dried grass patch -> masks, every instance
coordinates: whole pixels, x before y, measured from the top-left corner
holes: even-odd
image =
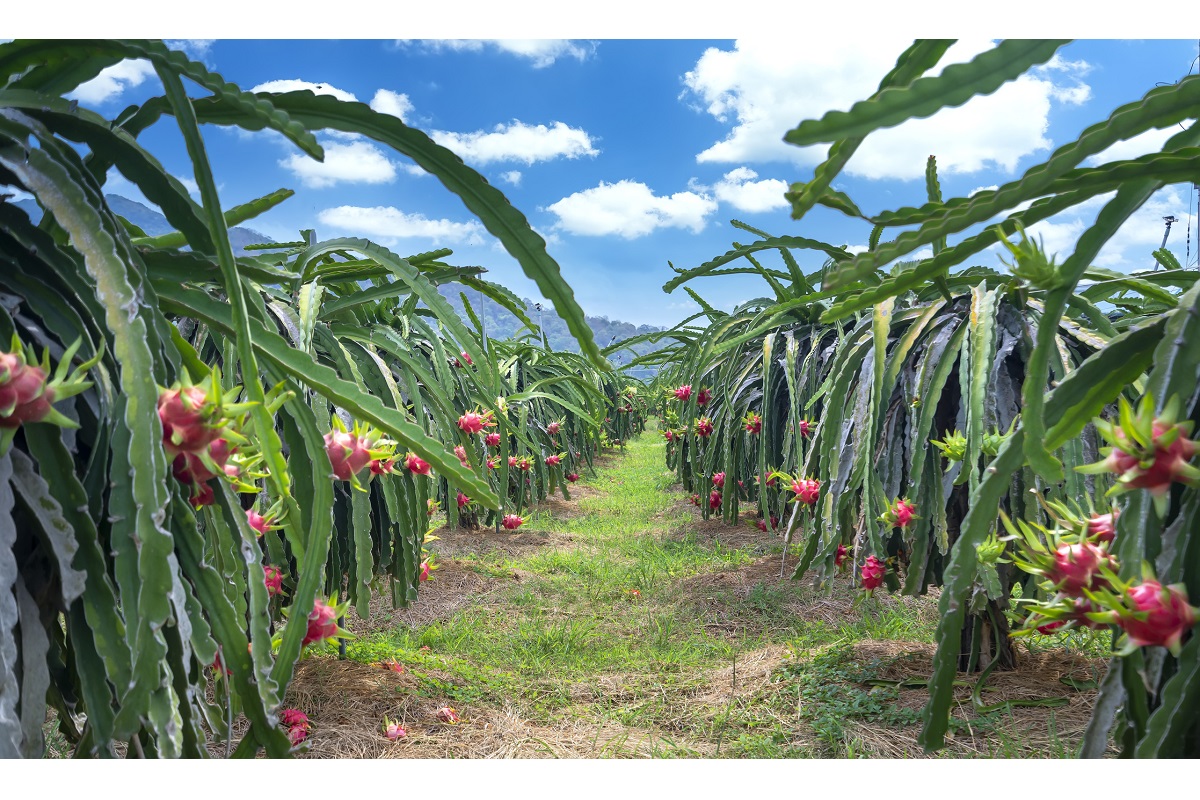
[[[307,712],[312,726],[306,758],[555,758],[650,757],[670,746],[661,736],[609,722],[598,725],[591,720],[571,719],[553,723],[534,723],[509,703],[503,709],[457,705],[460,721],[453,725],[438,720],[437,708],[450,704],[446,698],[418,696],[419,678],[353,662],[330,659],[312,659],[300,663],[287,693],[287,703]],[[406,738],[393,742],[384,737],[382,725],[384,714],[407,730]]]
[[[1024,757],[1048,757],[1064,750],[1069,756],[1081,741],[1097,696],[1097,690],[1077,691],[1059,680],[1065,677],[1080,681],[1101,679],[1105,671],[1107,660],[1061,649],[1031,652],[1019,646],[1018,670],[991,673],[980,696],[987,705],[1009,700],[1032,700],[1056,697],[1067,698],[1067,705],[1056,707],[1016,707],[1002,712],[998,728],[1012,749]],[[929,679],[936,646],[928,643],[864,640],[851,647],[852,658],[882,680]],[[955,757],[996,755],[998,739],[996,730],[974,730],[980,718],[972,704],[970,686],[955,687],[951,715],[965,724],[967,732],[947,733],[947,747],[939,755]],[[847,720],[847,726],[871,756],[897,758],[928,757],[917,743],[919,728],[882,727],[863,720]],[[900,689],[897,708],[920,709],[929,698],[925,688]],[[974,685],[978,674],[959,673],[955,678]]]
[[[500,594],[506,589],[529,579],[530,574],[522,570],[508,570],[505,576],[484,575],[474,570],[470,561],[447,559],[438,561],[430,579],[421,585],[418,600],[406,608],[393,609],[390,593],[374,593],[370,602],[370,617],[366,620],[361,620],[353,610],[347,613],[347,628],[356,635],[401,627],[412,629],[422,628],[434,622],[446,620],[462,610],[472,607],[496,605]]]

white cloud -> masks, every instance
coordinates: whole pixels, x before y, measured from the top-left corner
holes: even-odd
[[[1174,126],[1163,129],[1151,129],[1129,139],[1117,142],[1099,153],[1085,160],[1085,165],[1090,166],[1095,166],[1112,161],[1134,159],[1144,155],[1160,152],[1168,139],[1180,131],[1181,127]]]
[[[499,124],[490,132],[459,133],[443,131],[433,131],[430,136],[438,143],[454,151],[466,161],[476,164],[484,164],[503,161],[517,161],[528,165],[561,157],[574,158],[597,155],[598,151],[593,148],[590,136],[581,129],[573,128],[561,122],[555,122],[549,127],[541,124],[534,126],[515,120],[509,125]]]
[[[762,212],[789,207],[789,203],[783,196],[788,189],[788,185],[785,181],[778,179],[755,180],[759,174],[746,167],[740,167],[727,173],[713,187],[713,193],[719,201],[730,204],[739,210],[749,213]]]
[[[704,229],[708,216],[717,211],[717,203],[710,196],[689,191],[661,197],[655,195],[649,187],[639,182],[622,180],[614,184],[601,182],[597,187],[571,194],[546,208],[559,218],[555,227],[577,235],[598,236],[615,234],[627,239],[634,239],[648,234],[660,227],[686,228],[696,233]]]
[[[298,79],[282,79],[265,82],[248,90],[253,93],[266,92],[284,93],[294,91],[308,90],[319,95],[330,95],[344,101],[356,101],[357,97],[354,94],[323,83],[314,83]]]
[[[846,109],[876,91],[879,79],[894,66],[896,56],[908,43],[897,39],[857,40],[854,49],[833,37],[806,42],[804,47],[781,46],[779,42],[739,40],[731,51],[709,47],[684,79],[688,95],[700,99],[703,109],[720,121],[734,123],[725,139],[696,155],[699,162],[742,162],[788,161],[801,165],[815,165],[825,158],[826,145],[798,148],[783,142],[782,136],[802,120],[821,117],[830,109]],[[1077,103],[1086,99],[1088,90],[1077,78],[1086,71],[1086,64],[1059,60],[1053,68],[1032,72],[1006,84],[990,96],[974,98],[962,107],[943,110],[930,119],[914,120],[870,134],[847,165],[846,173],[869,178],[916,178],[923,175],[927,154],[935,153],[942,173],[975,172],[990,164],[1011,172],[1021,157],[1051,147],[1045,133],[1051,101]],[[966,61],[993,46],[989,40],[959,41],[944,56],[942,65]]]
[[[176,175],[175,177],[185,188],[190,194],[198,197],[200,193],[199,187],[196,181],[192,178],[185,176],[180,176]]]
[[[996,191],[999,187],[996,183],[991,185],[977,187],[968,193],[968,198],[985,191]]]
[[[543,68],[552,65],[558,58],[569,57],[582,61],[595,52],[595,45],[591,43],[585,44],[574,40],[560,39],[432,39],[428,40],[396,40],[399,45],[415,45],[433,52],[447,51],[458,52],[481,52],[486,48],[494,48],[503,52],[529,60],[534,68]]]
[[[154,67],[146,60],[125,60],[104,69],[94,78],[82,84],[66,96],[89,104],[101,104],[117,98],[128,88],[136,87],[148,78],[155,76]]]
[[[393,207],[371,207],[339,206],[321,211],[317,216],[321,223],[346,232],[366,235],[383,241],[413,238],[429,239],[439,244],[464,243],[474,245],[483,244],[485,229],[476,219],[463,223],[442,219],[429,219],[420,214],[407,214]]]
[[[1094,266],[1126,272],[1152,269],[1154,264],[1152,252],[1160,247],[1165,229],[1164,216],[1174,216],[1177,221],[1173,223],[1167,246],[1182,263],[1186,256],[1194,260],[1197,252],[1197,218],[1189,213],[1187,187],[1169,186],[1154,195],[1110,238],[1093,261]],[[1072,254],[1080,236],[1093,224],[1099,211],[1113,196],[1112,192],[1089,199],[1075,208],[1032,226],[1026,232],[1036,242],[1040,236],[1045,252],[1060,264]],[[1001,245],[997,244],[988,249],[1012,261],[1011,256]],[[1189,224],[1191,229],[1190,257],[1185,241]],[[1010,237],[1014,242],[1019,237]]]
[[[277,163],[298,177],[305,186],[312,188],[325,188],[342,182],[375,184],[388,183],[394,180],[397,166],[389,160],[381,149],[368,141],[361,140],[344,143],[327,140],[320,143],[324,149],[324,162],[319,162],[303,154],[294,153]]]
[[[407,95],[380,88],[375,94],[369,105],[375,111],[391,115],[406,122],[406,116],[413,111],[414,107]]]
[[[506,182],[514,186],[519,186],[522,178],[522,172],[515,170],[514,170],[501,173],[500,178]]]
[[[192,60],[202,61],[208,54],[213,44],[216,40],[208,39],[185,39],[181,40],[167,40],[163,43],[168,47],[175,50],[183,50]]]

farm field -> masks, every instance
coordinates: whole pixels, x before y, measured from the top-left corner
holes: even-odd
[[[302,661],[285,701],[310,715],[310,757],[423,758],[738,758],[921,757],[916,741],[923,692],[885,684],[925,676],[932,650],[936,597],[881,597],[866,609],[852,608],[854,593],[848,578],[829,595],[778,575],[781,542],[745,523],[736,528],[701,519],[661,466],[665,443],[653,430],[630,442],[627,452],[606,457],[575,500],[534,511],[526,533],[434,531],[440,567],[412,610],[378,609],[369,621],[349,624],[359,637],[347,646],[347,661],[327,651]],[[983,695],[989,706],[1009,698],[1065,698],[1063,708],[994,709],[981,715],[972,709],[969,688],[960,689],[951,745],[940,757],[1068,757],[1078,746],[1104,666],[1104,644],[1084,632],[1022,654],[1021,673],[996,677]],[[404,724],[408,737],[392,743],[378,734],[384,716]],[[449,706],[461,716],[455,725],[438,719],[437,710]],[[402,664],[403,674],[383,666]]]
[[[1200,189],[1200,77],[1192,43],[983,38],[888,40],[858,54],[839,46],[776,49],[765,41],[402,40],[398,42],[0,39],[0,759],[915,759],[1176,759],[1200,757],[1200,255],[1192,256]],[[638,125],[609,112],[634,96],[657,115]],[[351,89],[287,75],[301,60]],[[1192,66],[1171,82],[1148,73],[1186,54]],[[1140,52],[1139,75],[1113,81],[1112,65]],[[615,175],[650,169],[658,185]]]

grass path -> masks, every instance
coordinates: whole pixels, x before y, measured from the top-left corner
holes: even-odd
[[[663,441],[651,430],[630,442],[625,453],[607,458],[571,503],[554,502],[536,513],[519,535],[455,531],[430,546],[443,565],[425,591],[435,612],[386,612],[348,648],[349,659],[362,666],[395,660],[407,669],[388,697],[374,697],[361,713],[386,713],[405,720],[412,734],[399,749],[354,738],[361,751],[335,747],[325,755],[510,755],[768,757],[912,755],[920,702],[896,689],[863,687],[861,678],[888,669],[905,651],[889,642],[928,643],[937,609],[928,598],[885,598],[869,609],[852,609],[847,590],[819,596],[804,582],[778,581],[779,540],[745,526],[738,530],[700,519],[663,467]],[[957,727],[998,741],[991,754],[1021,754],[1022,742],[1005,735],[1002,721],[977,720]],[[312,682],[329,682],[337,661],[319,657],[323,664],[300,670],[295,696],[319,705]],[[464,718],[456,727],[428,723],[432,709],[451,704]],[[868,734],[882,725],[903,733],[895,747]],[[321,754],[321,720],[314,718],[314,754]],[[988,754],[976,745],[956,755]]]

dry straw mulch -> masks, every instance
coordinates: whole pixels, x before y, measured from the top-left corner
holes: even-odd
[[[454,706],[461,720],[453,725],[439,720],[438,709],[451,703],[445,698],[419,696],[420,679],[409,673],[400,674],[384,668],[328,658],[302,660],[287,693],[287,704],[307,710],[311,725],[307,758],[556,758],[649,757],[669,746],[654,733],[609,722],[599,725],[581,718],[549,724],[530,721],[511,705],[500,708]],[[408,736],[392,743],[383,735],[383,716],[404,726]],[[701,744],[695,754],[706,755],[711,748]],[[437,670],[426,670],[426,674],[438,678]]]

